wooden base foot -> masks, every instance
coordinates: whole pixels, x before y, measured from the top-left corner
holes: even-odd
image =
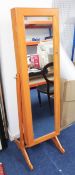
[[[57,136],[53,138],[52,139],[53,143],[54,143],[58,150],[62,153],[66,152],[65,151],[60,142]]]
[[[25,148],[24,142],[20,142],[20,141],[16,139],[15,142],[16,143],[18,147],[21,151],[24,157],[25,161],[26,161],[28,166],[29,166],[30,170],[33,170],[33,166],[29,158],[29,157]],[[52,139],[53,143],[54,143],[58,150],[62,153],[66,152],[65,151],[60,142],[57,136],[53,138]]]
[[[31,170],[33,170],[33,166],[30,160],[26,150],[25,147],[25,145],[21,143],[19,143],[21,142],[16,139],[15,142],[20,150],[21,150],[22,153],[26,162]]]

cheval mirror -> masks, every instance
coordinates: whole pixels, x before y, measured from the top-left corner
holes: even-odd
[[[35,145],[45,141],[49,139],[52,139],[57,148],[63,153],[65,152],[57,137],[60,133],[60,81],[59,58],[59,28],[58,9],[54,9],[28,8],[16,8],[12,9],[11,8],[12,24],[14,40],[15,53],[16,57],[17,73],[16,77],[17,91],[18,112],[19,118],[20,136],[20,140],[16,139],[16,143],[21,150],[26,161],[30,169],[32,170],[33,166],[30,160],[26,150],[27,147],[31,147]]]

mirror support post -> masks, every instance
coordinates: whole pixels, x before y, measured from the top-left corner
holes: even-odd
[[[22,108],[22,104],[21,89],[20,76],[18,73],[16,76],[16,81],[17,95],[18,103],[19,109],[18,107],[18,112],[19,116],[18,114],[19,118],[19,122],[20,134],[20,140],[16,139],[15,138],[15,143],[16,143],[18,147],[21,151],[24,157],[24,158],[26,161],[30,169],[33,170],[33,166],[31,162],[30,161],[29,157],[25,148],[25,143],[23,129],[23,117]]]

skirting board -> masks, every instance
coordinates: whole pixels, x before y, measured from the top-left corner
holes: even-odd
[[[12,135],[9,131],[9,137],[10,141],[12,141],[16,138],[19,138],[20,137],[20,133],[15,133],[15,135]]]

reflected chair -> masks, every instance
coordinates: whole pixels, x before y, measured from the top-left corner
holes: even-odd
[[[50,99],[52,95],[53,97],[54,93],[54,81],[50,79],[52,78],[49,78],[52,76],[49,75],[50,69],[54,68],[53,67],[53,62],[51,62],[46,65],[44,67],[41,73],[42,73],[43,76],[46,81],[46,84],[38,86],[37,88],[39,103],[41,107],[41,97],[40,93],[42,93],[47,94],[49,106],[50,106]]]

